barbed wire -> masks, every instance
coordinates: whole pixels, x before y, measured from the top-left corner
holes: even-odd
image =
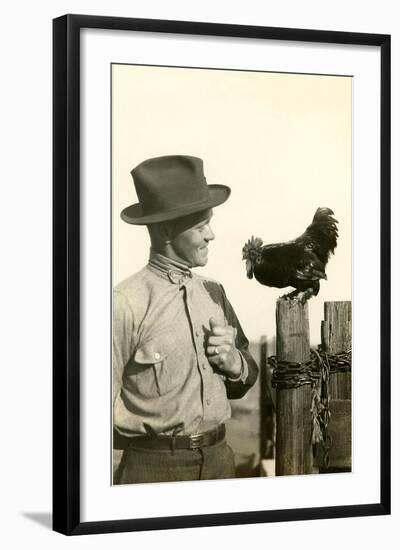
[[[332,443],[328,430],[331,414],[329,406],[330,402],[329,383],[330,376],[334,373],[351,371],[351,349],[337,354],[331,354],[323,351],[321,345],[316,349],[310,350],[310,359],[304,363],[278,360],[276,356],[269,356],[268,365],[273,368],[272,381],[272,387],[280,389],[288,389],[297,388],[303,385],[311,385],[311,403],[310,410],[312,423],[311,442],[315,450],[317,444],[321,445],[323,456],[323,464],[326,469],[329,465],[329,453]]]
[[[329,364],[329,368],[330,374],[338,372],[346,372],[351,371],[351,349],[337,354],[331,354],[323,351],[321,346],[317,346],[319,348],[310,350],[310,359],[304,363],[290,361],[278,360],[276,356],[272,356],[268,357],[268,365],[273,369],[272,380],[272,387],[280,389],[287,389],[296,388],[306,384],[313,385],[319,380],[321,367],[322,364]]]

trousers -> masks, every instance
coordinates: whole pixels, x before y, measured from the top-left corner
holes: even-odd
[[[120,464],[114,476],[114,484],[126,484],[160,482],[222,479],[231,479],[235,477],[235,469],[233,452],[229,445],[224,440],[213,445],[197,449],[181,449],[172,451],[168,449],[157,450],[143,449],[131,447],[124,450]]]

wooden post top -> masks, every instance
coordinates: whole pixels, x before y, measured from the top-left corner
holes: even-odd
[[[303,303],[296,300],[282,298],[277,300],[276,315],[277,339],[277,356],[279,360],[286,361],[304,362],[308,360],[310,351],[309,338],[309,317],[308,302]]]
[[[329,353],[336,354],[351,349],[352,341],[352,318],[351,301],[332,301],[324,303],[324,319],[321,324],[321,340],[323,349]]]

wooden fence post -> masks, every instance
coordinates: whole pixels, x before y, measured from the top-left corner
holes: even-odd
[[[271,376],[269,371],[268,358],[268,343],[266,335],[261,337],[260,346],[260,432],[260,459],[274,459],[275,432],[274,411],[274,402],[272,394],[271,381]]]
[[[311,405],[311,387],[308,383],[297,388],[282,388],[277,386],[276,437],[276,475],[319,473],[313,464],[313,455],[311,441],[312,422],[310,409]],[[276,313],[277,341],[277,360],[302,363],[309,359],[310,353],[308,303],[304,304],[295,300],[285,299],[278,299]]]
[[[328,432],[331,438],[331,447],[329,451],[329,466],[328,471],[351,471],[351,371],[345,372],[331,372],[329,380],[330,407],[331,417]],[[352,314],[350,301],[324,302],[324,319],[321,324],[321,335],[322,349],[330,354],[337,354],[351,349],[352,335],[352,327],[351,322]]]
[[[333,302],[324,302],[324,319],[321,323],[321,341],[323,350],[331,354],[340,353],[351,349],[352,337],[352,328],[351,301],[337,301]],[[345,372],[343,373],[332,373],[330,377],[330,395],[331,399],[351,399],[351,372]]]

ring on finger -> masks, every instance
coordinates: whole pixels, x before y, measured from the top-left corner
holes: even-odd
[[[219,350],[218,347],[215,347],[215,354],[218,355],[219,354]]]

